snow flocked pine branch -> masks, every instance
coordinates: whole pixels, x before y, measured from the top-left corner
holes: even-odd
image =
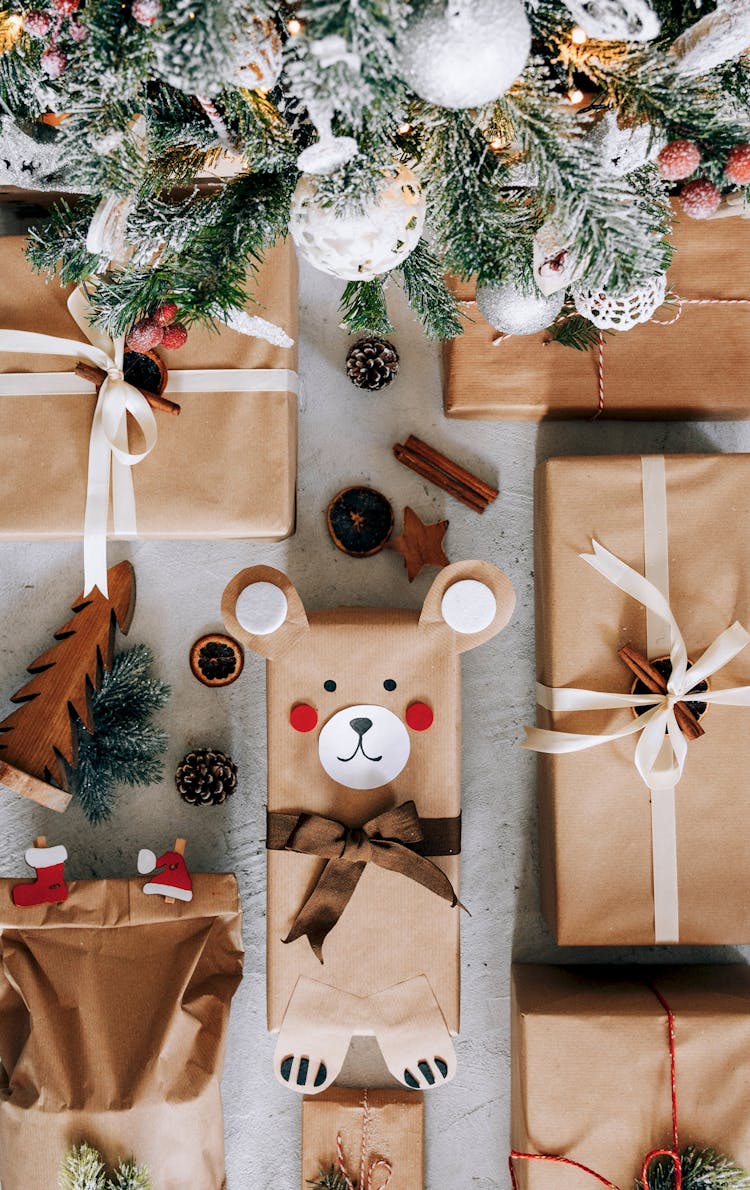
[[[649,283],[668,262],[669,195],[703,178],[720,193],[743,191],[750,174],[740,148],[750,141],[750,4],[737,0],[732,29],[711,35],[721,15],[714,0],[649,0],[599,4],[604,14],[650,13],[646,40],[601,39],[596,22],[580,37],[577,0],[462,0],[461,11],[473,33],[462,50],[444,0],[315,0],[289,7],[266,0],[77,0],[1,0],[0,105],[34,145],[52,137],[61,170],[44,183],[86,195],[34,234],[32,262],[71,281],[99,278],[93,305],[101,326],[120,333],[167,300],[177,303],[181,323],[225,317],[246,300],[245,272],[289,225],[303,255],[348,283],[341,298],[344,321],[351,329],[386,330],[388,279],[403,286],[430,334],[445,338],[459,331],[456,309],[441,280],[442,270],[533,297],[537,280],[532,268],[537,233],[554,223],[576,269],[575,286],[622,295]],[[119,195],[128,218],[119,256],[86,244],[89,222],[101,199]],[[476,100],[472,88],[495,39],[516,49],[504,90]],[[685,177],[663,176],[654,160],[661,145],[686,139],[694,146],[698,164]],[[421,210],[408,193],[402,212],[391,185],[403,178],[421,190]],[[675,47],[697,26],[693,39],[689,69]],[[211,178],[196,195],[192,181],[206,170]],[[222,160],[232,176],[222,181],[211,174]],[[356,220],[373,216],[370,240]],[[325,253],[333,225],[337,259]],[[733,173],[727,169],[731,152],[740,152]],[[23,30],[4,36],[11,20]]]

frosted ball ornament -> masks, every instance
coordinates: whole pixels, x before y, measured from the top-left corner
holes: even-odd
[[[627,40],[644,42],[654,39],[660,32],[661,24],[658,16],[645,0],[562,0],[572,16],[590,38],[601,40]]]
[[[592,126],[585,139],[600,155],[604,165],[614,176],[624,176],[647,163],[658,152],[660,145],[652,127],[647,123],[621,127],[616,110],[608,109],[600,119]]]
[[[590,320],[598,330],[627,331],[640,324],[650,321],[654,314],[665,301],[666,293],[666,273],[659,273],[645,284],[624,295],[611,295],[600,289],[580,290],[573,293],[573,299],[577,312]]]
[[[396,44],[396,70],[405,83],[421,98],[436,105],[456,110],[482,106],[499,98],[522,73],[531,50],[531,33],[522,0],[432,0],[427,6],[409,19]]]
[[[564,294],[559,292],[546,296],[538,291],[525,289],[512,280],[499,284],[484,284],[477,287],[476,296],[477,307],[487,322],[497,330],[508,335],[520,335],[531,334],[544,330],[554,322],[563,307]]]
[[[407,167],[398,166],[395,177],[388,180],[378,196],[362,206],[339,214],[324,194],[321,198],[319,181],[315,176],[302,174],[291,199],[290,232],[300,254],[319,270],[345,280],[371,280],[388,272],[402,263],[416,246],[421,236],[425,217],[425,202],[414,174]]]
[[[250,21],[243,35],[238,35],[234,38],[236,66],[227,82],[248,89],[271,90],[277,84],[282,68],[282,41],[277,29],[271,20],[255,17]]]

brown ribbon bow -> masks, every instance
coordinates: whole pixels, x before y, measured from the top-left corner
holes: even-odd
[[[321,857],[327,861],[313,890],[302,906],[284,943],[306,936],[319,961],[323,962],[322,948],[326,938],[342,916],[368,863],[405,876],[457,907],[459,902],[450,880],[437,865],[413,848],[425,843],[425,833],[413,800],[380,814],[358,828],[348,827],[340,822],[314,814],[287,815],[273,812],[268,815],[268,848]],[[443,836],[443,845],[429,848],[432,853],[452,854],[459,848],[450,846],[459,819],[432,820],[441,826],[431,833]]]

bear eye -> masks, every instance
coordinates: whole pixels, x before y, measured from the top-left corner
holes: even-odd
[[[390,691],[394,691],[397,687],[397,682],[393,679],[386,679],[383,683],[385,690]]]
[[[329,679],[324,682],[324,689],[328,692],[334,692],[337,688],[337,684],[335,680]]]

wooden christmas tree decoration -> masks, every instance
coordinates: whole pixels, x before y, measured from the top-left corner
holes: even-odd
[[[100,687],[104,671],[112,667],[116,626],[127,634],[131,623],[135,604],[135,575],[130,562],[122,562],[108,570],[109,597],[105,597],[96,587],[87,597],[81,596],[73,606],[74,617],[55,633],[55,644],[28,667],[32,679],[10,699],[21,705],[0,724],[0,783],[51,809],[62,811],[68,804],[66,763],[75,769],[77,748],[76,718],[80,718],[89,731],[93,732],[91,694]]]

